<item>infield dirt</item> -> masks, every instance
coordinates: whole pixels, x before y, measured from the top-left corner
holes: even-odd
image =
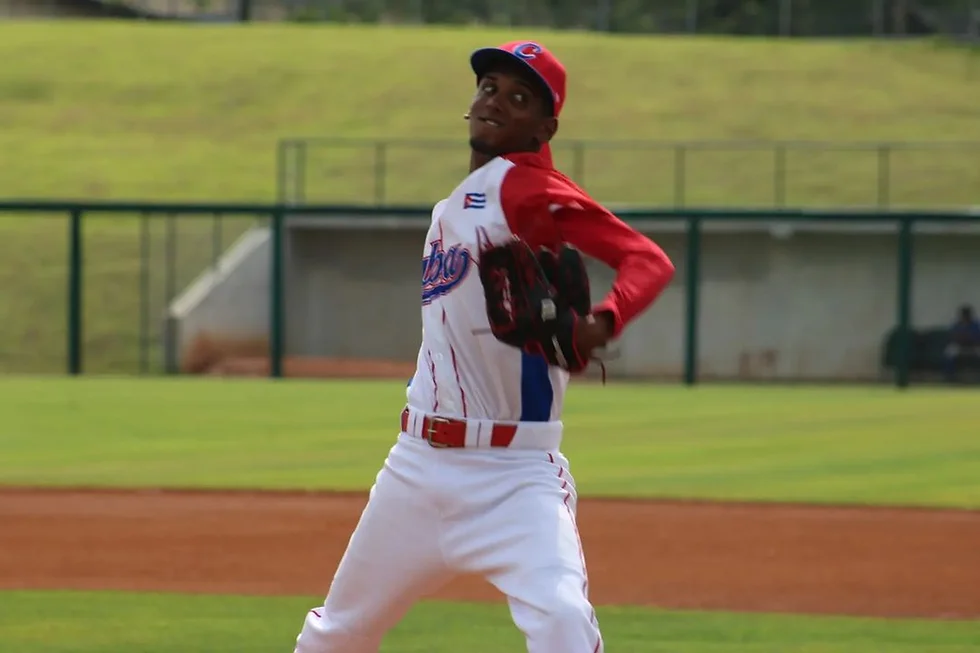
[[[597,604],[634,604],[674,608],[938,618],[980,618],[980,511],[955,511],[599,500],[580,500],[579,524],[589,567],[591,595]],[[366,499],[366,495],[238,492],[45,490],[11,488],[0,492],[0,589],[102,589],[317,596],[324,594]],[[433,595],[439,598],[485,601],[502,598],[481,579],[462,578]]]

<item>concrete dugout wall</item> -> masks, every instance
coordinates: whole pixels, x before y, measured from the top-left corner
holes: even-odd
[[[897,320],[897,233],[889,225],[801,224],[790,230],[767,224],[707,223],[702,238],[699,372],[704,379],[781,380],[865,380],[879,378],[882,340]],[[392,217],[379,219],[288,219],[286,245],[286,355],[414,361],[420,340],[419,269],[427,220]],[[659,301],[632,325],[616,347],[620,356],[606,365],[612,376],[678,378],[683,376],[686,268],[684,224],[653,223],[646,231],[669,253],[678,270],[674,281]],[[961,302],[980,303],[980,229],[965,227],[916,229],[912,324],[917,327],[949,323]],[[256,247],[236,264],[249,283],[226,283],[219,302],[198,301],[208,312],[186,311],[177,321],[215,334],[242,324],[234,305],[267,305],[268,297],[257,296],[256,278],[268,277],[268,248]],[[614,273],[604,266],[590,260],[595,299],[610,289]],[[185,327],[181,341],[194,335]],[[235,298],[236,287],[249,297]]]

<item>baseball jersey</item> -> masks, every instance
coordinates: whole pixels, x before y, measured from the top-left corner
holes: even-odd
[[[568,372],[548,364],[543,358],[499,342],[490,332],[478,267],[480,246],[503,244],[517,235],[535,248],[566,242],[617,270],[614,286],[593,312],[608,311],[613,317],[614,337],[656,298],[672,277],[673,266],[661,248],[607,211],[552,166],[547,148],[543,153],[500,156],[469,174],[449,195],[434,206],[421,260],[422,337],[416,371],[407,388],[408,405],[415,410],[439,416],[517,422],[548,422],[560,420],[565,392],[569,378]]]

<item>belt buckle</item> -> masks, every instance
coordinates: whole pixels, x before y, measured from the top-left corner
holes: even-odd
[[[430,417],[428,426],[424,431],[424,438],[432,448],[449,448],[451,445],[431,441],[432,437],[435,433],[438,424],[450,424],[450,419],[439,417]]]

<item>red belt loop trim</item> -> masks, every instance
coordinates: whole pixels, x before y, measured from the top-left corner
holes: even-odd
[[[517,425],[494,425],[491,431],[491,447],[509,447],[516,435]]]

